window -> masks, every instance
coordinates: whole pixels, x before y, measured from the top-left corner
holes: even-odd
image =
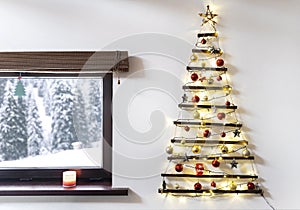
[[[103,77],[87,78],[82,78],[25,78],[21,80],[15,79],[0,78],[0,116],[0,168],[3,167],[11,168],[16,167],[36,167],[40,168],[55,167],[97,167],[102,168],[103,164],[102,150],[103,136],[102,130],[103,106]],[[23,96],[15,96],[15,91],[19,86]]]
[[[0,89],[1,93],[0,104],[0,195],[125,195],[129,192],[126,188],[118,189],[112,188],[112,118],[111,114],[112,86],[112,75],[109,71],[121,69],[128,61],[124,60],[124,54],[127,58],[127,53],[113,52],[59,52],[46,52],[44,53],[4,53],[0,54]],[[68,170],[77,170],[77,187],[67,190],[62,187],[62,172]],[[23,61],[22,69],[15,67]],[[7,60],[14,60],[9,67]],[[17,96],[17,88],[21,95]],[[109,67],[108,61],[113,61]],[[22,76],[17,79],[17,74]],[[83,65],[80,69],[78,65]],[[104,62],[100,63],[101,58]]]

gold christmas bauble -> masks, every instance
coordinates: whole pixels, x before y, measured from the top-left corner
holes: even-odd
[[[201,147],[197,145],[194,145],[192,148],[192,152],[195,154],[199,154],[201,150]]]
[[[250,152],[247,148],[242,151],[243,156],[247,157],[250,156]]]
[[[229,186],[229,189],[233,191],[237,189],[237,184],[233,181],[232,181]]]
[[[207,80],[208,84],[213,84],[214,82],[215,81],[211,78],[210,78],[208,79]]]
[[[179,184],[176,183],[174,186],[175,189],[179,189]]]
[[[223,90],[228,94],[230,94],[232,90],[232,87],[228,85],[224,85],[226,86],[223,86]]]
[[[200,117],[200,113],[197,111],[196,110],[193,114],[194,119],[199,119]]]
[[[222,153],[224,154],[228,153],[228,147],[225,145],[224,145],[220,148]]]
[[[208,96],[205,95],[203,98],[204,101],[207,101],[208,100]]]
[[[201,65],[201,67],[206,67],[206,62],[202,62]]]
[[[198,56],[194,54],[190,57],[191,62],[197,62],[198,60]]]

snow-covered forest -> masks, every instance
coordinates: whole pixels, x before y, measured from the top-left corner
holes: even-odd
[[[35,157],[35,159],[42,158],[55,154],[64,153],[71,154],[69,150],[89,150],[93,148],[101,147],[102,137],[102,79],[65,79],[49,78],[45,79],[25,78],[21,80],[25,90],[25,96],[19,97],[15,95],[15,90],[18,80],[9,78],[0,78],[0,162],[8,162]]]

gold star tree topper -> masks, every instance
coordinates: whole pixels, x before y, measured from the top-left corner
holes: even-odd
[[[206,13],[199,13],[199,17],[200,15],[203,19],[202,22],[202,26],[207,23],[210,23],[213,27],[216,23],[217,25],[217,22],[213,20],[216,16],[218,16],[217,14],[213,14],[213,13],[210,9],[209,5],[207,5],[207,8]]]

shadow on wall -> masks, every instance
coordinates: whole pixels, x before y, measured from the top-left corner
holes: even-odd
[[[128,72],[122,72],[118,73],[118,75],[121,80],[122,83],[122,78],[128,78],[129,75],[130,77],[130,75],[135,73],[139,71],[143,71],[144,69],[143,60],[137,56],[129,56],[129,63],[130,71]],[[142,77],[144,75],[138,75]],[[136,76],[135,78],[137,78]]]

